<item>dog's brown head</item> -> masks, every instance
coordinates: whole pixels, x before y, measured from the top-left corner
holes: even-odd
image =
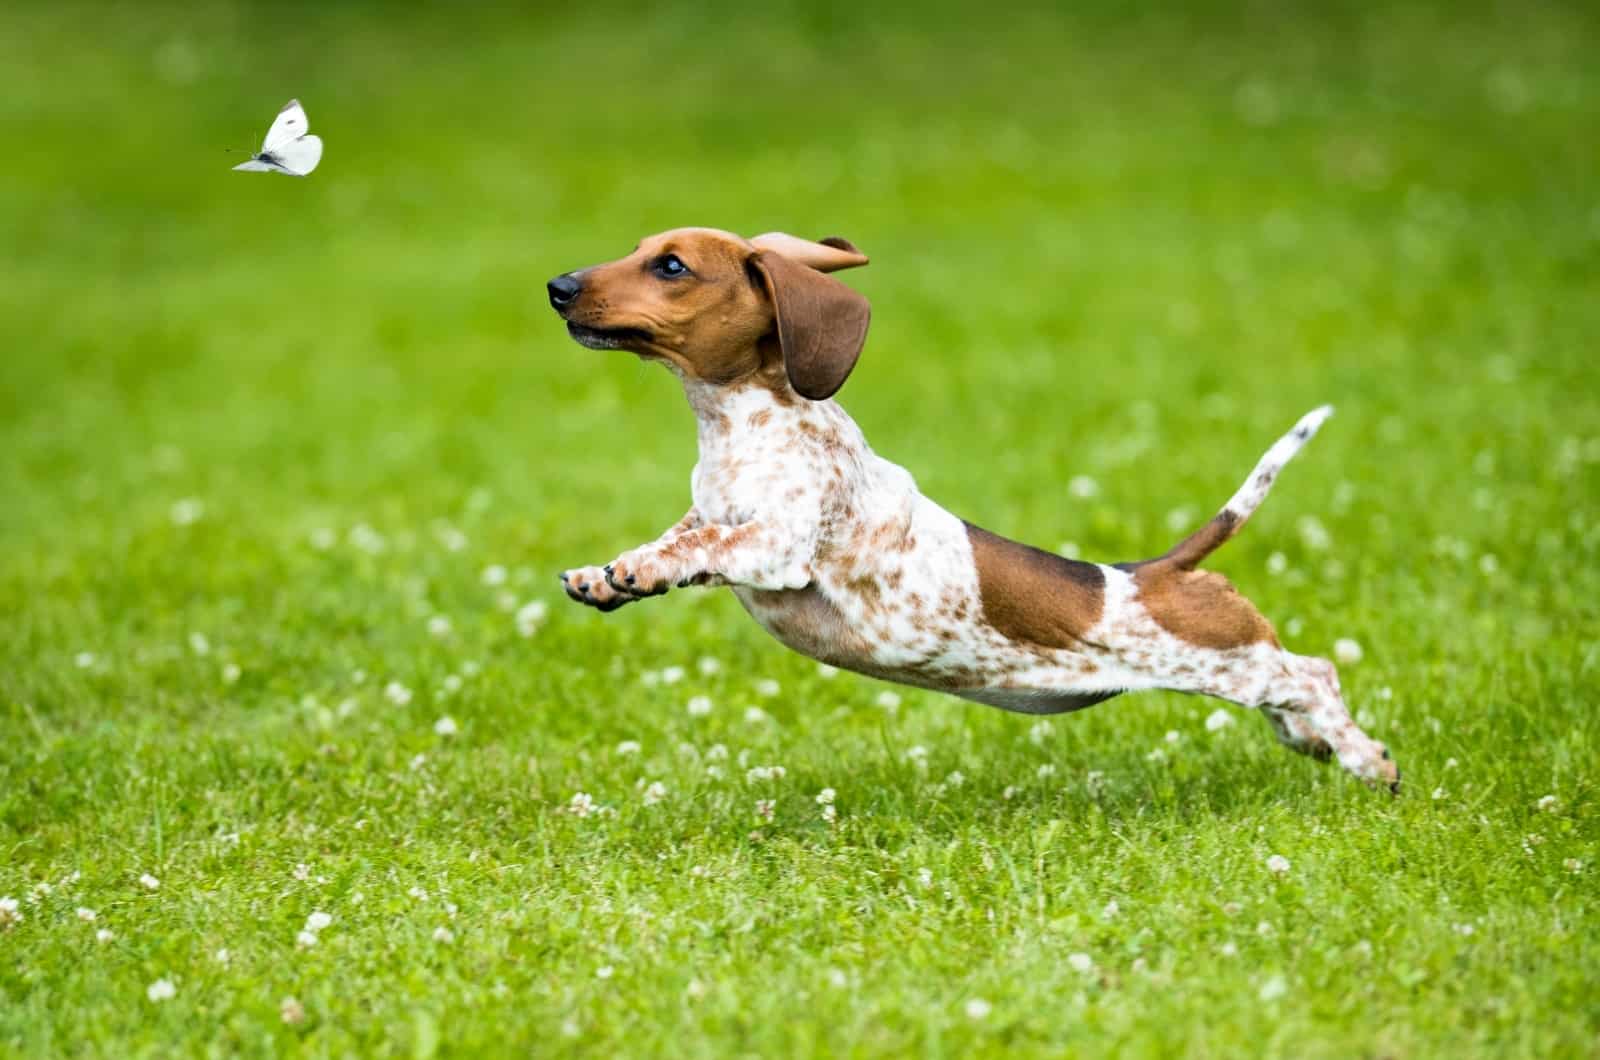
[[[814,242],[775,232],[749,240],[715,229],[685,228],[646,238],[628,257],[556,277],[547,284],[551,304],[564,319],[573,338],[589,348],[629,350],[641,356],[666,361],[687,378],[723,385],[749,380],[818,400],[831,396],[844,383],[862,350],[871,313],[866,298],[824,273],[867,264],[868,259],[846,240],[834,238]]]

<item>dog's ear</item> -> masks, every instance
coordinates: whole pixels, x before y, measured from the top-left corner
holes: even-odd
[[[773,232],[757,236],[749,241],[759,250],[775,252],[820,272],[830,272],[867,265],[870,260],[850,242],[840,237],[828,237],[815,242],[780,232]]]
[[[823,400],[833,395],[844,383],[861,353],[870,321],[870,305],[864,296],[838,281],[777,251],[761,250],[750,259],[752,269],[764,283],[774,309],[775,322],[788,380],[797,393],[811,400]]]

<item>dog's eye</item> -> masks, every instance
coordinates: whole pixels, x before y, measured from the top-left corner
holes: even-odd
[[[665,278],[676,278],[685,275],[690,271],[680,258],[672,254],[667,254],[656,259],[652,264],[652,269],[659,275]]]

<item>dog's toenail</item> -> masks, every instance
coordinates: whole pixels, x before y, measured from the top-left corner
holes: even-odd
[[[1390,752],[1386,747],[1382,751],[1382,758],[1385,760],[1393,760]]]
[[[630,586],[635,584],[636,580],[635,576],[629,575],[624,579],[626,584],[630,585]]]
[[[603,570],[606,575],[611,575],[613,572],[613,566],[608,564],[603,567]]]

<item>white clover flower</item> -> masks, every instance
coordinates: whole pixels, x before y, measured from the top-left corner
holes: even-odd
[[[595,974],[597,978],[604,980],[612,978],[614,974],[614,968],[610,964],[597,968]]]
[[[965,779],[964,774],[959,771],[953,771],[946,776],[944,783],[949,787],[954,788],[959,788],[964,785]]]
[[[921,745],[914,745],[908,749],[904,754],[905,759],[919,765],[924,764],[928,754],[927,749]]]
[[[153,1003],[157,1003],[172,999],[176,996],[176,987],[172,981],[164,977],[151,983],[147,988],[146,994],[149,1001]]]
[[[1052,730],[1052,724],[1047,720],[1041,720],[1034,723],[1030,728],[1028,734],[1028,739],[1036,745],[1042,745],[1049,736]]]
[[[449,674],[441,681],[441,693],[446,696],[458,693],[464,685],[464,679],[458,674]]]
[[[1455,925],[1453,930],[1458,934],[1465,937],[1469,937],[1475,934],[1475,928],[1473,924],[1469,923],[1460,923]]]
[[[701,717],[710,713],[712,709],[712,701],[708,696],[700,695],[691,698],[686,705],[687,713],[692,717]]]
[[[503,565],[492,564],[485,567],[479,576],[482,584],[488,587],[497,587],[505,584],[507,577],[507,570]]]
[[[768,678],[757,680],[753,687],[756,694],[765,698],[771,698],[780,694],[781,686],[778,681]]]
[[[1230,712],[1223,708],[1218,708],[1205,718],[1204,727],[1209,732],[1217,732],[1233,724],[1235,720]]]
[[[729,754],[727,747],[720,743],[712,745],[706,752],[705,757],[708,761],[719,761],[727,759]]]
[[[177,526],[189,526],[199,521],[204,516],[204,503],[196,498],[186,498],[176,501],[170,508],[169,515],[171,522]]]
[[[230,662],[223,665],[220,672],[221,679],[226,684],[232,685],[236,683],[242,675],[242,669],[237,663]]]
[[[1068,955],[1067,962],[1074,970],[1082,974],[1090,974],[1094,968],[1094,963],[1090,955],[1080,952],[1076,952]]]
[[[1552,812],[1559,806],[1559,799],[1553,794],[1547,794],[1539,799],[1536,804],[1538,810],[1546,812]]]
[[[976,1021],[986,1019],[993,1008],[988,1001],[981,998],[973,998],[966,1002],[964,1008],[965,1013],[969,1019]]]
[[[883,691],[877,695],[875,701],[877,706],[891,713],[895,712],[901,706],[902,698],[898,693],[891,691]]]
[[[0,897],[0,929],[9,929],[24,919],[24,915],[20,912],[18,900],[10,896]]]
[[[816,672],[818,677],[826,680],[834,678],[839,672],[838,668],[826,663],[818,663],[816,667]]]
[[[832,804],[825,804],[821,810],[821,815],[824,821],[831,825],[837,820],[837,807]]]
[[[447,715],[441,717],[435,722],[433,727],[436,734],[443,737],[452,737],[458,734],[458,726],[456,721],[451,717]]]
[[[1095,479],[1087,475],[1076,475],[1069,480],[1068,491],[1070,496],[1077,499],[1089,499],[1095,497],[1099,492],[1099,485]]]
[[[1582,861],[1576,858],[1568,858],[1563,861],[1563,866],[1565,870],[1572,874],[1578,874],[1583,871],[1584,865]]]
[[[1431,797],[1433,801],[1442,801],[1448,798],[1448,793],[1446,789],[1441,786],[1432,790]]]
[[[308,865],[304,863],[298,863],[292,871],[292,875],[295,880],[303,882],[310,878],[310,869]]]
[[[77,667],[81,669],[88,669],[96,665],[97,659],[95,653],[85,651],[77,653],[74,657],[74,662]]]
[[[1270,921],[1259,921],[1256,927],[1257,934],[1262,937],[1272,937],[1275,933],[1275,927]]]
[[[1364,651],[1359,642],[1350,638],[1341,638],[1336,640],[1333,649],[1336,661],[1343,665],[1354,665],[1362,661]]]
[[[1266,568],[1269,574],[1276,576],[1285,573],[1289,567],[1288,558],[1281,552],[1275,551],[1269,555],[1266,564]]]
[[[922,888],[926,889],[932,886],[933,880],[933,875],[930,869],[925,867],[919,869],[917,875],[919,884]]]
[[[1219,949],[1219,954],[1225,957],[1235,957],[1238,953],[1237,945],[1231,941],[1227,941]]]
[[[1157,747],[1148,752],[1145,757],[1148,762],[1159,763],[1166,761],[1167,755],[1164,749]]]
[[[220,948],[214,952],[213,958],[216,963],[226,966],[230,964],[231,960],[231,952],[226,948]]]
[[[314,947],[318,941],[318,937],[314,932],[307,930],[302,930],[296,934],[296,947],[303,949]]]
[[[1119,914],[1119,906],[1114,898],[1106,903],[1102,911],[1102,918],[1106,920],[1114,919]]]
[[[845,988],[848,984],[848,978],[842,970],[834,968],[827,971],[827,979],[830,986],[839,989]]]
[[[1457,768],[1459,764],[1458,760],[1453,757],[1449,757],[1443,767],[1448,770]]]
[[[705,775],[711,779],[720,780],[725,776],[725,772],[724,768],[716,764],[706,766]]]
[[[1036,773],[1037,777],[1042,780],[1052,778],[1056,773],[1056,765],[1049,763],[1045,763],[1038,767]]]
[[[309,540],[312,547],[320,551],[327,551],[334,547],[337,542],[337,533],[332,528],[320,527],[312,530],[309,535]]]
[[[433,931],[432,936],[433,941],[440,943],[447,944],[453,942],[454,938],[453,932],[448,928],[443,926],[439,926]]]
[[[1170,730],[1165,733],[1164,739],[1169,744],[1176,744],[1180,742],[1182,738],[1180,733],[1175,730]]]
[[[390,681],[384,688],[383,694],[391,703],[397,706],[405,706],[411,702],[413,694],[409,688],[397,681]]]
[[[702,865],[695,865],[690,868],[689,875],[695,878],[705,878],[708,874],[708,870]]]
[[[97,930],[95,936],[98,943],[105,944],[115,940],[115,935],[110,929],[102,928]]]
[[[332,922],[332,915],[323,911],[314,911],[307,917],[306,930],[312,932],[318,932],[329,926]]]
[[[161,885],[161,881],[157,878],[147,873],[140,876],[138,882],[147,890],[152,892],[158,890]]]
[[[770,720],[770,716],[763,710],[759,707],[751,706],[746,709],[744,714],[744,718],[747,723],[754,724],[758,724]]]
[[[569,813],[580,818],[585,818],[591,815],[596,809],[593,798],[589,794],[580,791],[573,795],[567,808]]]
[[[699,979],[692,979],[686,986],[685,993],[688,998],[697,1000],[704,997],[707,992],[707,987]]]
[[[428,892],[419,886],[414,886],[409,889],[408,894],[411,898],[420,901],[424,901],[428,900],[429,896]]]
[[[667,797],[668,791],[665,785],[659,781],[653,781],[644,789],[643,798],[645,805],[654,805],[662,801]]]
[[[762,799],[756,801],[755,808],[755,812],[758,818],[764,821],[770,821],[774,818],[775,805],[774,801],[770,799]]]
[[[452,624],[449,618],[443,615],[436,615],[429,618],[427,624],[427,630],[430,635],[437,638],[447,637],[452,632]]]
[[[1285,874],[1289,871],[1291,866],[1289,860],[1281,855],[1277,854],[1273,854],[1266,861],[1266,867],[1273,873],[1279,875]]]
[[[1021,791],[1016,785],[1008,785],[1003,789],[1002,796],[1004,800],[1009,800],[1016,796]]]
[[[283,1022],[290,1025],[297,1025],[303,1022],[306,1016],[303,1004],[293,997],[285,997],[280,1003],[280,1016]]]
[[[198,632],[189,632],[188,641],[191,651],[198,656],[207,656],[211,650],[210,642],[204,633]]]
[[[820,805],[829,805],[834,803],[837,794],[833,788],[829,787],[820,790],[815,797],[815,801]]]
[[[663,669],[660,673],[660,679],[661,683],[669,685],[675,684],[682,680],[685,675],[685,669],[681,666],[671,666]]]
[[[625,740],[620,742],[616,747],[615,752],[620,756],[637,755],[641,750],[641,745],[639,741],[635,740]]]
[[[1309,551],[1326,551],[1332,544],[1331,536],[1324,525],[1315,516],[1305,515],[1299,518],[1297,522],[1297,528],[1303,544]]]
[[[718,659],[706,656],[699,659],[697,664],[697,668],[700,674],[704,676],[712,676],[720,672],[722,665]]]
[[[1058,544],[1056,551],[1058,555],[1068,559],[1079,559],[1083,553],[1081,547],[1076,541],[1063,541]]]
[[[772,780],[782,780],[786,775],[786,770],[783,766],[775,765],[755,766],[747,770],[746,777],[749,782]]]
[[[516,611],[514,620],[518,633],[525,638],[532,637],[544,623],[548,614],[548,604],[542,600],[534,600],[525,604]]]
[[[1258,998],[1263,1002],[1269,1002],[1282,997],[1287,993],[1287,984],[1283,976],[1275,976],[1266,980],[1259,989]]]

